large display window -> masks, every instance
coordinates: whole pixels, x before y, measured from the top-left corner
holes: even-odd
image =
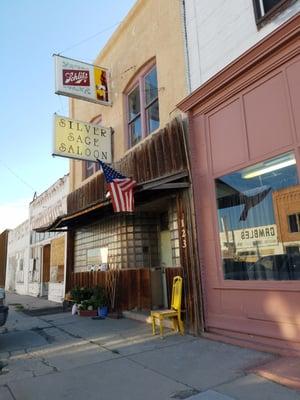
[[[239,280],[300,280],[300,186],[298,180],[295,155],[291,152],[273,158],[236,172],[215,179],[218,214],[220,246],[223,264],[224,279]]]

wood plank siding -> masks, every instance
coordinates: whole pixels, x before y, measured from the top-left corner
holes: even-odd
[[[189,333],[197,334],[201,333],[203,325],[201,310],[202,305],[199,264],[196,245],[196,231],[193,217],[194,213],[192,199],[193,195],[190,185],[189,163],[187,154],[184,124],[180,119],[174,119],[166,127],[151,135],[132,149],[128,151],[122,159],[112,166],[124,175],[135,179],[137,183],[135,194],[136,205],[140,207],[140,213],[151,210],[158,219],[155,240],[160,241],[158,233],[160,226],[159,213],[169,210],[174,199],[174,217],[173,221],[176,232],[173,236],[173,257],[178,257],[178,262],[172,264],[166,268],[167,298],[170,307],[173,276],[178,275],[182,276],[184,281],[183,304],[186,329]],[[111,269],[107,272],[75,272],[74,264],[76,256],[82,263],[85,256],[84,249],[88,248],[87,240],[95,241],[101,229],[95,228],[95,235],[91,234],[93,228],[90,228],[90,238],[78,236],[75,230],[84,229],[90,225],[95,225],[95,221],[107,221],[111,216],[112,210],[110,206],[110,202],[105,196],[107,189],[102,173],[97,172],[94,177],[73,192],[69,194],[67,202],[68,214],[63,222],[68,226],[67,290],[77,286],[85,286],[92,287],[98,285],[107,286],[107,277],[110,271],[116,268],[112,263],[108,262]],[[150,264],[143,260],[143,264],[133,263],[129,267],[125,264],[118,268],[118,280],[116,288],[116,312],[135,309],[149,311],[153,306],[160,307],[163,303],[158,301],[159,285],[158,279],[154,284],[154,275],[151,276],[151,267],[161,267],[159,259]],[[148,249],[151,238],[143,244],[141,239],[136,239],[139,245],[131,245],[134,251],[143,256],[143,251],[138,252],[138,247]],[[129,254],[127,245],[123,237],[120,246],[125,246],[125,250],[119,254],[122,258],[120,263],[126,263],[123,258]],[[136,232],[132,231],[130,240],[133,244]],[[135,214],[135,226],[142,225]],[[104,237],[97,239],[100,244]],[[116,221],[114,230],[118,228]],[[159,208],[162,204],[166,208]],[[74,252],[78,251],[74,259]],[[151,204],[152,208],[146,209]]]
[[[164,128],[151,135],[137,147],[130,151],[119,161],[112,166],[126,176],[131,177],[136,180],[138,185],[153,180],[181,172],[187,169],[187,160],[185,148],[184,133],[181,120],[175,119]],[[95,204],[107,201],[105,195],[107,191],[107,187],[103,175],[99,173],[95,177],[79,188],[68,195],[67,202],[67,206],[68,214],[72,214],[84,209]]]
[[[123,269],[118,271],[118,275],[116,287],[116,292],[117,296],[116,301],[116,310],[121,311],[130,310],[134,309],[150,311],[152,306],[151,301],[151,271],[147,268],[141,268],[139,269]],[[95,272],[88,272],[70,273],[71,287],[94,287],[98,285],[105,287],[107,286],[107,272],[99,271]],[[170,303],[172,288],[172,281],[174,276],[179,275],[183,273],[181,268],[167,268],[166,270],[168,299],[170,307]]]

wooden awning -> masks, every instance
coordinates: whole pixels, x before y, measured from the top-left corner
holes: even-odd
[[[34,229],[37,232],[46,232],[48,231],[61,232],[76,228],[79,226],[86,225],[98,218],[102,218],[106,216],[114,215],[110,199],[107,199],[103,201],[97,201],[92,204],[77,211],[60,216],[54,221],[51,224]],[[178,173],[171,174],[142,183],[138,184],[135,191],[135,202],[137,207],[138,205],[166,195],[166,190],[168,195],[178,190],[188,188],[190,185],[188,178],[189,175],[187,169]]]

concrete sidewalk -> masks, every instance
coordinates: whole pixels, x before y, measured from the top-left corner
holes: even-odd
[[[25,295],[19,295],[15,293],[11,292],[7,292],[6,295],[6,302],[8,306],[10,305],[19,306],[24,309],[29,311],[33,310],[46,309],[51,309],[51,308],[55,309],[63,306],[62,305],[61,303],[54,302],[42,297],[37,297]]]
[[[271,354],[260,352],[188,335],[182,337],[168,330],[164,340],[152,336],[150,325],[124,318],[117,320],[110,319],[100,320],[76,316],[72,316],[70,312],[36,317],[31,317],[15,311],[11,305],[6,331],[0,337],[0,359],[7,360],[8,365],[0,379],[0,400],[50,400],[57,399],[150,400],[182,399],[197,400],[258,400],[289,400],[300,399],[300,392],[259,376],[255,371],[270,362],[274,363],[281,358]],[[26,304],[26,300],[19,296],[16,304]]]

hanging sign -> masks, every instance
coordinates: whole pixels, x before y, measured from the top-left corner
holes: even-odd
[[[108,71],[107,69],[75,60],[57,55],[54,55],[55,65],[55,93],[62,95],[105,105],[112,105],[109,98],[108,81]]]
[[[83,160],[94,161],[98,159],[107,163],[112,163],[111,138],[111,128],[102,127],[102,126],[85,122],[75,120],[54,114],[54,130],[53,151],[53,155]]]

